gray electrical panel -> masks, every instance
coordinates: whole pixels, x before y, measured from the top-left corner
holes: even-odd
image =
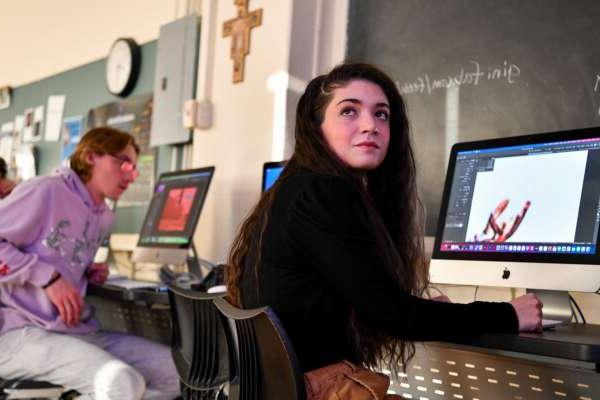
[[[195,98],[198,56],[199,30],[199,18],[195,15],[190,15],[167,24],[161,27],[157,46],[155,79],[154,86],[154,101],[150,142],[150,146],[187,143],[191,138],[191,131],[183,126],[182,117],[184,102]]]

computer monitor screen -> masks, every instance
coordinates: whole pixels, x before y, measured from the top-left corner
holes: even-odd
[[[276,181],[283,170],[285,166],[285,160],[280,162],[268,162],[263,165],[262,191],[263,192],[267,191]]]
[[[162,174],[155,186],[154,192],[142,227],[138,243],[133,255],[134,261],[158,262],[169,264],[179,264],[185,261],[188,249],[192,242],[193,235],[199,218],[214,170],[214,166],[197,169],[172,172]]]
[[[598,250],[598,233],[600,222],[600,128],[594,128],[456,144],[451,152],[431,266],[431,278],[433,282],[568,290],[596,291],[600,284],[600,256]]]

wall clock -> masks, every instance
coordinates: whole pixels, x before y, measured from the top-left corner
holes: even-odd
[[[140,48],[134,40],[130,38],[119,38],[112,45],[108,55],[106,65],[106,84],[110,93],[122,97],[127,96],[134,88],[139,75],[141,63],[141,53]]]

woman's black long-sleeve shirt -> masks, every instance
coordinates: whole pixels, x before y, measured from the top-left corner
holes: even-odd
[[[307,371],[345,359],[353,360],[348,328],[349,308],[353,309],[361,321],[392,336],[412,341],[441,340],[450,336],[478,334],[482,332],[517,332],[518,322],[514,308],[508,303],[475,302],[468,304],[454,304],[431,301],[412,296],[401,290],[377,256],[375,237],[359,192],[353,183],[342,178],[318,174],[304,170],[285,179],[276,194],[263,238],[261,259],[257,275],[252,267],[254,261],[249,259],[241,281],[242,300],[246,309],[267,305],[272,307],[279,317],[294,346],[303,370]]]

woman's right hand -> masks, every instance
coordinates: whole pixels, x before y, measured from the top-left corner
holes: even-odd
[[[64,321],[67,326],[74,326],[79,324],[80,316],[83,306],[83,300],[81,295],[79,292],[71,283],[62,276],[45,289],[47,295],[50,300],[58,310],[61,320]]]
[[[534,331],[541,332],[542,328],[542,309],[543,305],[536,295],[530,293],[516,298],[509,303],[514,307],[514,308],[518,318],[519,328],[520,332]]]

